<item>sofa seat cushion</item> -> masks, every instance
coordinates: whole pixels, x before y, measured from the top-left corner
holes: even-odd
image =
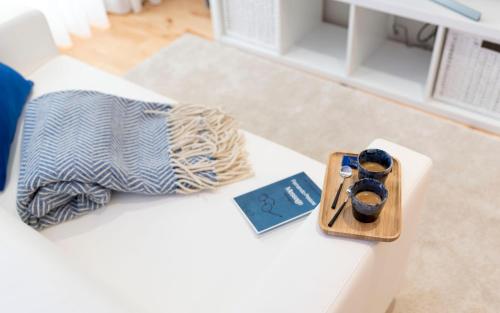
[[[125,194],[114,194],[108,206],[89,215],[45,230],[41,234],[61,248],[70,261],[82,268],[97,282],[140,308],[142,312],[220,312],[229,306],[232,300],[254,285],[256,277],[277,257],[304,220],[299,220],[261,236],[257,237],[231,199],[235,196],[304,170],[321,187],[324,167],[321,163],[246,132],[247,146],[255,173],[255,177],[224,187],[212,192],[203,192],[187,196],[168,196],[148,197]],[[66,89],[90,89],[143,100],[173,102],[169,99],[111,75],[104,73],[71,58],[60,55],[29,76],[35,83],[33,98],[48,92]],[[15,216],[15,193],[20,151],[16,151],[14,168],[6,193],[0,196],[0,207]]]

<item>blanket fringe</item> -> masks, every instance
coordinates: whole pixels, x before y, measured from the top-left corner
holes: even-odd
[[[170,156],[177,178],[178,193],[190,193],[205,189],[211,189],[243,179],[252,175],[252,171],[244,147],[244,137],[238,130],[235,120],[225,114],[219,109],[189,104],[177,104],[167,112],[154,110],[146,111],[146,113],[166,115],[170,134]],[[206,173],[215,173],[216,177],[210,176]]]

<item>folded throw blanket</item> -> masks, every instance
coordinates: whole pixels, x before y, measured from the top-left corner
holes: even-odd
[[[243,148],[243,137],[236,127],[234,121],[219,110],[193,105],[174,105],[133,100],[91,91],[74,90],[50,93],[33,100],[27,104],[23,134],[21,163],[17,202],[18,213],[24,222],[37,229],[41,229],[80,216],[103,206],[110,201],[111,191],[117,191],[156,195],[160,194],[187,193],[216,187],[249,176],[251,171]]]

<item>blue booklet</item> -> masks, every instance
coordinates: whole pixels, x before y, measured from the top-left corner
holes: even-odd
[[[321,189],[303,172],[292,176],[239,196],[234,199],[257,234],[260,234],[308,214],[319,204],[321,196]]]

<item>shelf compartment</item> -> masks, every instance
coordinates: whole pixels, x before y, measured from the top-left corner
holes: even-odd
[[[404,101],[420,103],[424,101],[428,95],[428,81],[433,79],[429,76],[434,51],[407,45],[405,41],[392,33],[392,26],[396,18],[402,19],[385,13],[361,7],[355,6],[353,17],[353,33],[350,39],[349,51],[348,72],[354,83],[384,95],[395,97]],[[413,20],[403,19],[409,30],[415,29],[414,33],[425,24]],[[433,47],[433,42],[428,46]]]
[[[346,52],[346,44],[338,45],[339,42],[343,43],[347,42],[347,29],[339,26],[327,23],[322,23],[310,32],[297,43],[288,50],[284,57],[289,60],[314,69],[318,71],[322,71],[328,74],[340,75],[344,75],[345,70]]]
[[[425,89],[427,80],[432,53],[418,48],[408,48],[403,44],[391,41],[386,41],[381,44],[372,54],[368,56],[361,66],[356,69],[352,75],[352,79],[372,89],[381,90],[390,93],[396,94],[401,98],[406,98],[411,101],[415,101],[419,102],[424,100]]]
[[[345,76],[346,70],[346,65],[348,26],[350,8],[349,4],[331,0],[315,0],[311,1],[295,0],[289,0],[282,3],[283,7],[282,23],[283,23],[282,44],[282,54],[286,60],[301,67],[332,76]]]
[[[432,97],[439,101],[500,120],[500,50],[496,49],[500,42],[494,42],[477,35],[453,30],[449,30],[447,36],[445,46],[443,50],[435,91]]]
[[[251,1],[231,0],[220,0],[218,3],[220,7],[216,9],[220,14],[222,22],[222,32],[224,36],[253,45],[259,46],[263,48],[278,51],[278,25],[277,21],[279,4],[278,0],[255,0]]]

